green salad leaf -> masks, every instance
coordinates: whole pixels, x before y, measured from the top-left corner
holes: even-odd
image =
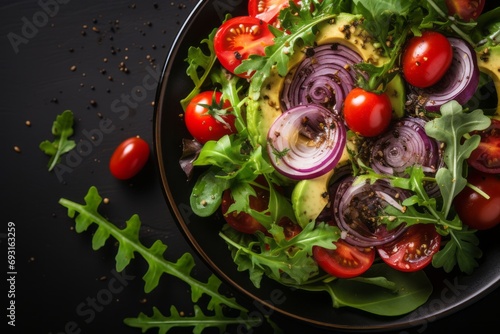
[[[249,271],[251,281],[258,288],[264,274],[269,277],[280,282],[290,282],[294,284],[304,284],[319,271],[318,267],[312,256],[312,246],[319,246],[330,249],[335,249],[334,242],[340,238],[339,228],[323,223],[316,225],[312,221],[298,234],[290,239],[286,239],[283,234],[283,229],[276,225],[269,230],[275,234],[282,234],[277,237],[271,237],[259,232],[255,234],[257,239],[238,233],[227,225],[219,235],[225,240],[232,254],[233,260],[238,266],[239,271]]]
[[[62,155],[69,152],[76,147],[75,141],[69,139],[73,134],[73,129],[74,117],[71,110],[65,110],[62,114],[58,115],[52,126],[52,133],[56,139],[51,142],[48,139],[40,143],[39,148],[50,157],[48,165],[48,170],[51,171],[61,160]]]
[[[150,292],[158,286],[160,277],[164,274],[168,274],[178,278],[188,284],[191,288],[191,300],[196,303],[204,294],[210,298],[208,309],[213,310],[216,305],[222,304],[245,313],[247,310],[236,302],[234,298],[229,298],[219,293],[219,288],[222,283],[217,277],[212,274],[206,283],[198,281],[191,276],[191,272],[195,264],[191,254],[186,253],[175,262],[167,261],[164,256],[167,246],[158,240],[149,248],[142,244],[138,237],[141,223],[138,215],[134,215],[127,221],[125,229],[120,229],[97,212],[102,200],[96,187],[91,187],[84,199],[86,204],[80,204],[64,198],[60,199],[59,203],[68,209],[68,216],[75,219],[76,224],[75,228],[78,233],[85,231],[93,224],[98,225],[92,239],[92,246],[94,250],[100,249],[111,236],[118,242],[118,251],[116,257],[116,268],[118,272],[122,271],[130,262],[134,258],[136,253],[142,256],[148,262],[148,268],[146,273],[143,277],[145,284],[144,288],[145,292]]]
[[[193,327],[192,333],[197,334],[202,333],[205,329],[212,328],[217,328],[220,333],[226,333],[228,325],[244,325],[246,329],[254,328],[261,325],[261,318],[236,317],[238,318],[228,317],[222,312],[222,308],[218,304],[215,308],[215,315],[210,315],[204,314],[201,308],[196,305],[194,307],[194,316],[188,316],[180,315],[176,307],[172,305],[170,308],[170,315],[168,316],[162,314],[158,308],[154,307],[152,316],[148,316],[141,312],[137,318],[128,318],[124,319],[125,324],[131,327],[140,328],[144,332],[151,329],[157,328],[159,333],[166,333],[173,328],[186,327]]]
[[[350,307],[363,310],[375,314],[385,316],[396,316],[405,314],[410,312],[422,305],[427,301],[433,290],[432,284],[426,275],[424,271],[420,271],[409,273],[401,272],[393,269],[382,263],[376,263],[364,274],[359,277],[351,279],[340,279],[315,283],[296,287],[299,289],[310,291],[325,291],[331,296],[333,307],[337,308],[344,307]]]

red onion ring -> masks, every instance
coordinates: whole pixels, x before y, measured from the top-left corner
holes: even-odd
[[[437,169],[443,165],[442,154],[439,143],[435,139],[428,137],[425,131],[425,127],[426,121],[420,118],[414,117],[406,117],[393,122],[388,130],[381,135],[372,140],[368,140],[362,148],[363,156],[367,156],[368,165],[378,173],[382,174],[400,176],[406,176],[405,170],[409,167],[416,165],[422,166],[424,172],[431,174],[436,173]]]
[[[370,247],[382,245],[395,239],[403,233],[407,228],[404,223],[391,230],[387,230],[386,226],[378,221],[378,217],[381,211],[389,204],[397,207],[401,207],[400,203],[410,195],[407,192],[401,189],[393,187],[385,180],[378,180],[372,184],[367,182],[353,185],[354,176],[348,176],[339,181],[339,183],[331,188],[333,201],[332,209],[335,223],[340,229],[346,242],[359,247]]]
[[[268,135],[267,150],[271,161],[276,170],[289,178],[298,180],[317,177],[324,174],[335,167],[343,153],[346,142],[346,130],[342,120],[327,109],[319,105],[303,105],[292,108],[280,115],[270,128]]]
[[[416,100],[417,104],[429,111],[433,112],[438,111],[443,104],[452,100],[456,100],[459,104],[463,105],[472,98],[478,87],[480,73],[477,62],[477,58],[474,50],[468,43],[461,39],[452,37],[448,37],[453,49],[453,60],[451,66],[440,81],[429,88],[421,89],[414,87],[410,87],[410,99]]]
[[[346,46],[339,44],[328,44],[309,49],[306,53],[307,57],[294,69],[289,72],[285,80],[281,95],[282,103],[282,109],[287,110],[295,106],[306,104],[318,104],[336,112],[336,106],[341,106],[346,96],[353,88],[356,82],[356,74],[352,66],[362,61],[362,59],[360,55]]]

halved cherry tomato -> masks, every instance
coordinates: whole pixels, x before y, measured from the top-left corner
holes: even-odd
[[[379,94],[359,88],[355,88],[349,92],[344,102],[343,111],[344,118],[347,125],[351,130],[363,136],[368,137],[377,136],[387,129],[392,119],[392,106],[389,98],[386,93]]]
[[[124,180],[129,179],[136,175],[144,166],[147,162],[149,157],[150,151],[148,143],[140,137],[132,137],[122,142],[115,150],[110,159],[109,168],[113,176],[119,179]]]
[[[469,169],[469,174],[467,178],[468,182],[486,193],[489,197],[489,200],[469,187],[464,188],[454,199],[455,210],[463,223],[474,229],[483,230],[489,229],[500,224],[500,175],[483,173],[473,169]]]
[[[187,129],[196,140],[202,144],[210,140],[217,140],[227,134],[235,133],[235,116],[230,113],[231,106],[228,100],[221,102],[222,93],[217,91],[204,91],[195,96],[189,103],[185,111],[185,121]]]
[[[352,278],[360,275],[370,268],[374,261],[375,256],[375,252],[372,248],[360,250],[360,249],[340,239],[335,242],[337,249],[331,250],[318,246],[313,246],[313,257],[318,264],[324,271],[333,276],[340,278]]]
[[[214,36],[214,48],[216,55],[222,66],[232,73],[234,73],[235,68],[240,65],[242,61],[246,59],[251,55],[265,55],[264,48],[267,46],[272,45],[274,36],[270,31],[266,22],[257,18],[248,16],[238,16],[228,20],[221,25]],[[250,77],[254,73],[237,74],[246,78]]]
[[[280,11],[284,8],[289,6],[289,0],[249,0],[248,5],[248,10],[249,16],[257,18],[266,22],[270,24],[277,25],[276,21]],[[295,4],[299,2],[299,0],[294,0]]]
[[[446,5],[448,9],[448,12],[451,16],[456,14],[465,21],[475,20],[479,17],[483,10],[486,0],[445,0]]]
[[[425,268],[432,260],[432,256],[439,250],[441,242],[441,236],[436,230],[434,224],[417,224],[409,227],[405,233],[400,236],[394,241],[376,248],[383,261],[393,268],[405,272],[413,272]]]
[[[223,215],[226,221],[231,227],[240,232],[250,234],[254,234],[257,230],[267,234],[267,229],[262,225],[253,217],[249,214],[245,212],[237,212],[235,211],[228,213],[228,208],[235,202],[231,194],[231,190],[227,188],[224,192],[222,197],[221,208]],[[253,186],[257,196],[249,196],[249,205],[251,209],[258,211],[263,211],[267,209],[269,205],[269,200],[270,196],[269,191],[260,187]]]
[[[423,88],[429,87],[437,83],[443,76],[451,65],[453,58],[453,50],[449,41],[444,35],[434,31],[424,31],[421,36],[412,37],[407,44],[402,56],[402,64],[404,77],[408,83],[416,87]]]
[[[479,145],[471,154],[468,160],[467,159],[469,165],[478,170],[487,173],[500,173],[500,120],[492,119],[491,125],[483,131],[475,132],[481,136],[481,140]]]

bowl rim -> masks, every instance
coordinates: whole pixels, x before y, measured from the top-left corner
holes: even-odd
[[[163,116],[162,109],[165,104],[164,100],[166,87],[174,60],[177,56],[183,40],[196,20],[202,13],[204,8],[217,0],[199,0],[184,22],[174,40],[164,62],[156,92],[153,119],[153,150],[161,181],[161,189],[173,218],[177,225],[188,242],[212,272],[222,280],[244,296],[256,301],[269,308],[285,316],[313,325],[328,329],[366,331],[391,330],[405,329],[421,325],[428,322],[437,320],[459,311],[476,302],[500,286],[500,272],[496,280],[492,280],[487,284],[483,285],[467,298],[458,304],[454,304],[423,316],[408,319],[404,316],[397,317],[401,321],[393,321],[387,325],[343,325],[328,323],[286,311],[249,291],[225,273],[206,253],[194,237],[184,219],[180,209],[175,203],[174,196],[167,176],[161,138],[163,131],[161,126]]]

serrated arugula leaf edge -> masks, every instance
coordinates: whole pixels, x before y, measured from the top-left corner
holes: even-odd
[[[144,292],[150,292],[158,285],[160,276],[165,273],[178,278],[188,284],[191,288],[192,301],[196,302],[204,293],[211,298],[207,309],[212,310],[216,304],[223,304],[246,313],[248,311],[236,302],[234,298],[229,298],[219,294],[218,289],[222,282],[212,274],[206,284],[191,277],[190,273],[195,264],[191,254],[186,253],[174,263],[164,259],[163,254],[168,247],[158,239],[149,249],[140,242],[138,233],[140,228],[140,221],[137,215],[132,216],[124,230],[119,228],[99,214],[97,210],[102,200],[96,187],[92,186],[85,197],[85,205],[79,204],[64,198],[59,199],[59,203],[68,209],[68,216],[75,219],[77,232],[82,233],[93,223],[99,226],[92,239],[93,250],[96,250],[103,246],[111,235],[118,241],[119,245],[116,261],[117,271],[123,270],[129,263],[136,252],[147,261],[149,267],[143,278],[145,282]]]

